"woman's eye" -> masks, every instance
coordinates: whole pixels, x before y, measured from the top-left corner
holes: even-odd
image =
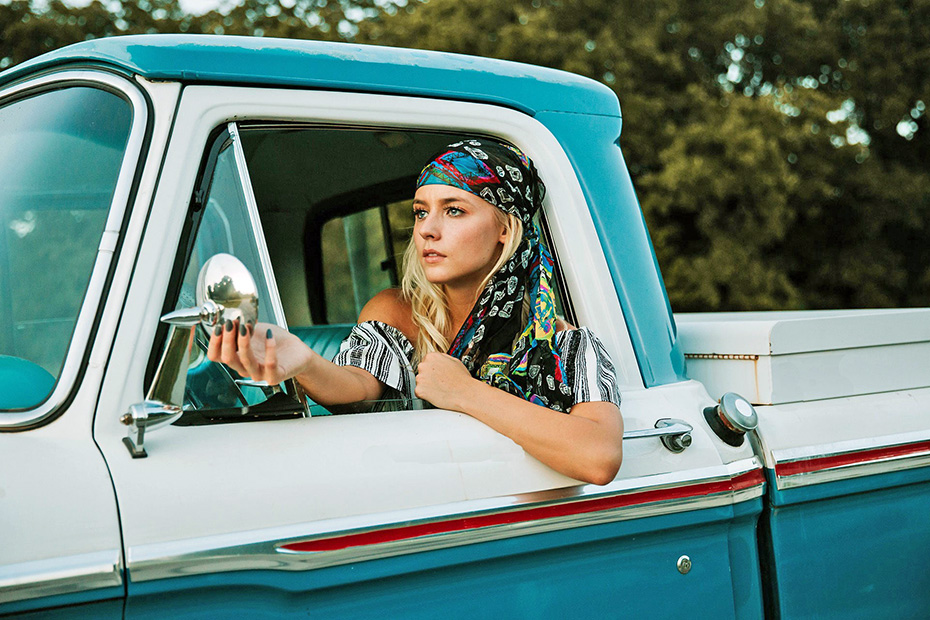
[[[414,209],[413,212],[413,216],[415,220],[421,220],[425,217],[426,213],[426,211],[422,209]]]
[[[456,207],[450,207],[447,209],[447,213],[452,216],[457,216],[462,214],[465,212],[460,209]]]

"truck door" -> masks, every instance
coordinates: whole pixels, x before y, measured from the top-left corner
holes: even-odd
[[[716,618],[756,617],[761,603],[754,529],[763,487],[761,464],[747,447],[723,452],[697,422],[708,395],[694,382],[648,391],[642,386],[616,298],[602,285],[611,278],[596,247],[583,243],[594,227],[563,151],[541,124],[522,113],[486,105],[374,95],[192,85],[185,88],[130,290],[133,312],[124,312],[98,406],[94,432],[112,472],[120,509],[128,576],[127,617],[216,615],[301,614],[346,617],[379,614],[407,617],[498,615],[613,615],[667,616],[680,611],[682,598]],[[659,417],[690,419],[692,445],[679,453],[668,450],[657,437],[629,440],[619,478],[600,488],[558,475],[525,454],[520,447],[464,414],[405,403],[400,410],[343,414],[313,406],[305,418],[301,402],[284,400],[270,388],[243,383],[223,368],[210,368],[194,342],[185,412],[176,423],[145,435],[146,458],[132,458],[119,417],[144,398],[161,350],[158,316],[190,302],[188,285],[212,251],[230,252],[248,266],[265,297],[259,304],[266,320],[285,325],[324,351],[345,327],[337,311],[381,286],[390,286],[398,204],[412,196],[413,179],[434,147],[461,133],[498,136],[526,148],[550,186],[546,223],[565,269],[562,304],[572,320],[588,325],[601,336],[618,364],[627,429],[653,429]]]

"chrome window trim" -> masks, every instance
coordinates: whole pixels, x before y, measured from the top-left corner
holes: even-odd
[[[287,328],[286,320],[267,245],[260,219],[257,205],[237,124],[229,121],[227,128],[234,151],[235,160],[252,230],[269,294],[272,313],[277,324],[283,328]]]
[[[790,489],[831,482],[930,466],[930,446],[920,446],[930,443],[930,432],[921,431],[856,440],[772,451],[776,486],[778,490]],[[860,455],[861,460],[835,465],[828,465],[797,473],[779,473],[788,465],[809,461],[842,457],[854,457]],[[876,457],[875,453],[890,449],[905,448],[913,445],[912,453]]]
[[[132,122],[114,193],[83,302],[78,315],[62,368],[52,392],[47,399],[32,409],[24,410],[4,410],[0,416],[0,431],[21,429],[37,425],[54,415],[71,394],[85,354],[90,344],[89,339],[98,311],[126,211],[144,143],[148,119],[148,108],[142,90],[131,81],[110,73],[85,70],[67,70],[20,83],[0,93],[0,106],[11,99],[55,89],[77,86],[101,87],[128,100],[132,108]]]
[[[303,571],[350,563],[580,527],[731,505],[761,497],[765,491],[761,460],[754,457],[725,465],[619,480],[604,486],[587,485],[383,513],[331,519],[288,526],[131,547],[127,551],[127,570],[135,583],[175,577],[245,570]],[[610,509],[454,531],[326,551],[294,552],[280,548],[289,544],[446,521],[453,519],[501,513],[519,515],[521,510],[567,505],[580,500],[608,499],[660,490],[674,490],[709,484],[725,484],[740,476],[751,475],[755,472],[759,477],[743,488],[731,488],[712,493],[697,493],[667,500],[647,501]]]
[[[0,566],[0,605],[11,602],[69,594],[110,587],[119,587],[123,585],[120,554],[118,549],[108,550],[64,557]]]

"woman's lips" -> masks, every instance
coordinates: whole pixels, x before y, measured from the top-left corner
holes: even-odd
[[[425,250],[422,255],[423,261],[428,264],[432,264],[440,262],[446,257],[445,255],[440,253],[433,250]]]

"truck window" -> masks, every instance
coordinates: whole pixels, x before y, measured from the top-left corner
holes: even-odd
[[[132,107],[124,98],[99,88],[76,86],[37,94],[0,107],[0,258],[0,409],[29,409],[45,401],[59,377],[86,291],[117,182],[132,123]]]
[[[194,305],[193,291],[200,265],[216,252],[228,252],[242,259],[259,281],[261,307],[267,312],[269,298],[277,289],[288,329],[325,358],[333,359],[367,301],[382,289],[398,285],[402,276],[402,257],[413,227],[411,204],[421,166],[441,147],[460,138],[459,134],[410,131],[384,131],[245,123],[238,126],[250,183],[244,190],[253,192],[261,225],[257,228],[249,222],[242,192],[243,180],[236,172],[231,148],[223,150],[216,157],[214,176],[202,214],[191,214],[197,230],[190,245],[177,308]],[[188,383],[188,405],[197,408],[238,408],[259,404],[269,393],[245,394],[230,369],[221,370],[202,358],[194,360]],[[367,410],[365,406],[327,409],[311,404],[312,415]],[[271,268],[269,274],[254,253],[262,243],[267,247]],[[397,402],[386,408],[417,408],[417,403]],[[258,245],[247,238],[258,230],[263,237]],[[199,333],[200,351],[206,350],[207,334]],[[221,371],[225,380],[206,379]],[[267,279],[273,279],[277,286],[266,286]],[[259,320],[275,322],[264,315]]]

